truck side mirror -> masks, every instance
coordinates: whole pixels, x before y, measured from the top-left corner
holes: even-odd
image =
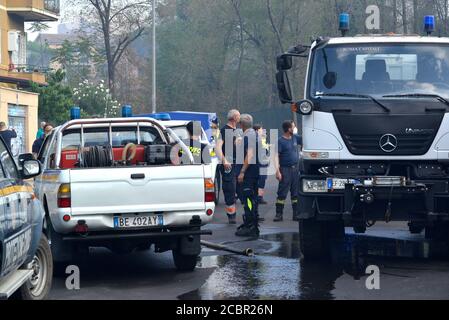
[[[282,71],[290,70],[292,67],[292,56],[290,55],[286,55],[282,54],[284,55],[279,55],[277,58],[277,70]]]
[[[279,94],[280,99],[282,103],[291,103],[293,99],[292,96],[290,84],[287,72],[285,71],[279,71],[276,75],[277,86]]]

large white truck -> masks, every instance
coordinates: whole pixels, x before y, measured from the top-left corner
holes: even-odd
[[[328,254],[330,241],[343,235],[345,226],[352,226],[357,233],[362,233],[377,221],[408,221],[411,233],[425,232],[426,237],[433,240],[449,240],[449,39],[429,36],[385,35],[362,36],[333,38],[318,38],[309,46],[297,46],[277,58],[278,69],[277,78],[281,102],[292,104],[292,109],[302,115],[302,130],[303,142],[299,208],[300,219],[299,228],[302,254],[306,258],[315,258]],[[305,80],[304,100],[297,102],[293,100],[287,73],[292,67],[292,57],[308,58],[308,65]]]
[[[117,253],[126,253],[136,250],[148,249],[153,245],[156,252],[172,251],[176,267],[180,270],[193,270],[201,250],[200,235],[212,233],[200,228],[211,221],[215,209],[214,198],[214,184],[210,165],[194,164],[192,155],[176,134],[157,120],[146,118],[118,118],[114,119],[80,119],[70,121],[56,128],[45,140],[38,157],[43,166],[43,174],[35,179],[35,190],[45,209],[48,235],[55,261],[71,261],[91,247],[106,247]],[[172,158],[172,144],[179,144],[189,159],[184,165],[175,165]]]

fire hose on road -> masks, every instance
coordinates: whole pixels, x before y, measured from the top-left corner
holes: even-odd
[[[215,250],[225,251],[249,257],[254,256],[254,252],[253,249],[249,248],[242,250],[235,249],[227,247],[223,245],[218,244],[201,240],[201,245],[208,248]]]

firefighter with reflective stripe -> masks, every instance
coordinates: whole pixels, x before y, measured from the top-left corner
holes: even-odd
[[[198,122],[190,121],[186,126],[189,136],[189,140],[183,141],[189,149],[194,159],[194,163],[209,164],[211,163],[211,158],[210,149],[208,145],[200,142],[201,130],[201,126]],[[183,153],[181,148],[179,151],[179,156],[182,157]]]
[[[220,136],[219,121],[217,117],[213,117],[215,118],[211,120],[211,145],[213,149],[211,152],[211,156],[214,157],[216,156],[216,150],[215,150]]]
[[[288,192],[290,191],[291,200],[293,212],[293,220],[298,222],[298,208],[299,176],[299,146],[302,144],[301,137],[295,133],[295,126],[293,121],[287,120],[282,124],[283,131],[283,135],[278,139],[277,152],[275,159],[276,173],[276,177],[279,182],[276,205],[276,215],[273,222],[278,222],[283,220],[283,212]]]
[[[258,187],[259,175],[258,146],[259,142],[257,134],[253,128],[253,120],[252,116],[248,114],[243,114],[240,119],[240,124],[244,132],[243,141],[244,155],[243,164],[237,165],[238,170],[239,196],[243,204],[244,208],[243,224],[237,229],[236,234],[237,236],[248,237],[259,237],[258,218]]]
[[[220,166],[220,172],[222,179],[222,188],[225,200],[226,210],[229,222],[229,224],[236,224],[236,184],[237,173],[235,169],[236,153],[236,145],[238,141],[237,125],[240,121],[240,111],[233,109],[228,112],[227,119],[227,123],[220,131],[220,136],[217,142],[216,151],[217,156],[221,163]]]

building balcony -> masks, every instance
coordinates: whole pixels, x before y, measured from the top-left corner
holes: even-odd
[[[7,0],[6,7],[8,13],[15,14],[23,17],[25,21],[29,22],[38,21],[57,21],[59,17],[60,9],[60,0]]]
[[[40,85],[47,85],[46,78],[44,71],[24,65],[25,66],[17,66],[8,70],[0,70],[0,82],[16,84],[20,87],[29,87],[31,82],[36,83]]]

